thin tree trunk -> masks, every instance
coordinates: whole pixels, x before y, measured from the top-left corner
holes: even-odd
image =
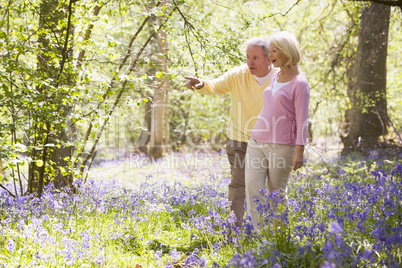
[[[151,102],[147,101],[144,106],[144,117],[143,128],[144,128],[141,132],[138,142],[137,146],[139,151],[146,154],[148,151],[148,146],[150,139],[150,133],[152,121],[152,111]]]
[[[84,49],[80,51],[77,61],[77,68],[81,68],[86,51]],[[94,26],[94,24],[90,24],[87,29],[84,36],[84,42],[89,40]],[[102,6],[97,5],[94,9],[93,14],[94,16],[98,16],[99,13]]]
[[[157,42],[157,50],[159,55],[157,61],[157,67],[156,73],[160,73],[159,74],[157,79],[158,85],[155,89],[154,100],[153,98],[152,114],[151,137],[151,142],[149,154],[149,158],[156,159],[161,158],[164,152],[166,145],[164,146],[164,115],[166,115],[167,103],[167,94],[169,87],[169,83],[167,75],[167,59],[166,55],[168,48],[167,35],[163,28],[161,28],[158,33]],[[164,0],[161,5],[163,6],[166,5],[166,1]],[[159,20],[158,23],[160,25],[163,23]],[[165,119],[167,122],[167,117]]]

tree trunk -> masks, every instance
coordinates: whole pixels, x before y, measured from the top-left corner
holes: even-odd
[[[73,147],[65,145],[69,141],[73,141],[73,137],[75,136],[76,130],[75,128],[69,128],[65,129],[62,129],[57,142],[62,146],[59,148],[54,148],[51,154],[51,158],[54,164],[54,169],[56,173],[54,180],[54,185],[59,188],[63,188],[67,186],[71,187],[73,182],[73,174],[67,170],[70,162],[73,151]]]
[[[167,36],[166,32],[163,28],[158,32],[157,39],[157,52],[158,57],[156,61],[156,71],[155,71],[157,79],[157,84],[154,95],[152,109],[151,137],[151,141],[149,153],[149,157],[153,159],[161,158],[165,149],[164,142],[164,115],[166,114],[167,104],[167,95],[169,87],[169,83],[167,75],[167,59],[166,54],[168,49]],[[166,1],[163,1],[161,5],[162,7],[166,5]],[[161,19],[158,19],[159,26],[162,22]]]
[[[3,167],[4,169],[3,164],[2,158],[0,155],[0,184],[1,182],[6,180],[6,175],[4,170],[3,172]]]
[[[386,67],[389,23],[390,17],[390,7],[384,5],[372,3],[367,7],[363,8],[360,25],[360,29],[355,62],[349,73],[348,95],[350,102],[350,107],[345,114],[345,128],[346,134],[341,138],[344,145],[344,152],[353,151],[360,151],[367,154],[372,148],[377,146],[380,137],[384,136],[388,133],[389,119],[387,112],[386,85]]]
[[[143,125],[144,129],[141,132],[140,137],[138,141],[138,150],[141,152],[146,154],[148,151],[148,147],[150,139],[149,136],[150,136],[150,132],[152,121],[152,111],[151,102],[147,101],[144,106],[144,118]],[[151,96],[147,96],[148,99]]]
[[[37,89],[40,94],[41,101],[45,102],[47,107],[58,107],[50,113],[50,109],[46,109],[41,112],[34,112],[34,123],[37,126],[35,135],[37,138],[34,143],[39,145],[42,149],[32,153],[34,160],[41,161],[40,167],[35,163],[30,164],[28,188],[29,192],[37,192],[40,197],[44,186],[52,181],[55,186],[59,188],[72,185],[73,176],[68,173],[68,164],[72,154],[72,148],[66,145],[73,137],[72,129],[68,125],[67,119],[72,107],[67,104],[62,104],[64,96],[63,87],[71,84],[73,76],[70,69],[68,70],[67,64],[72,58],[73,27],[71,26],[72,8],[72,3],[60,5],[59,1],[43,1],[40,7],[40,18],[39,25],[40,29],[44,29],[43,33],[38,39],[42,52],[38,57],[38,71],[42,76],[44,81],[50,81],[52,87],[41,85]],[[63,27],[59,27],[61,22],[65,23],[68,18],[68,23]],[[52,38],[49,38],[49,32],[53,33]],[[62,122],[60,125],[54,122]]]

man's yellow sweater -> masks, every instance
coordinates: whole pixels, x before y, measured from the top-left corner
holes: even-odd
[[[204,80],[204,86],[196,91],[197,93],[209,95],[216,95],[220,94],[231,93],[231,106],[229,126],[228,138],[237,141],[248,142],[250,138],[250,134],[255,124],[263,105],[263,100],[262,93],[268,86],[270,82],[270,78],[275,69],[272,70],[269,79],[261,86],[259,85],[254,77],[250,72],[246,64],[244,64],[227,72],[223,75],[213,80]]]

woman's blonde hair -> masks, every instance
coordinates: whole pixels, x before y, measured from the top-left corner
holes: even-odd
[[[275,46],[289,58],[288,62],[285,64],[288,65],[297,64],[300,60],[301,59],[301,55],[298,41],[294,35],[290,33],[285,31],[281,31],[271,36],[269,40],[271,44]]]

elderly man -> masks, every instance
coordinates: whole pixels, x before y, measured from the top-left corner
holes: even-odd
[[[207,95],[231,93],[232,97],[231,106],[228,139],[226,146],[229,161],[231,168],[231,180],[228,191],[228,198],[231,203],[231,210],[233,210],[236,217],[236,225],[241,227],[243,219],[245,196],[245,155],[251,131],[262,108],[263,102],[262,93],[269,85],[271,75],[278,70],[271,68],[271,61],[269,58],[269,40],[262,38],[252,38],[247,44],[246,49],[247,63],[233,69],[213,80],[203,80],[193,77],[187,77],[186,87],[198,93]]]

